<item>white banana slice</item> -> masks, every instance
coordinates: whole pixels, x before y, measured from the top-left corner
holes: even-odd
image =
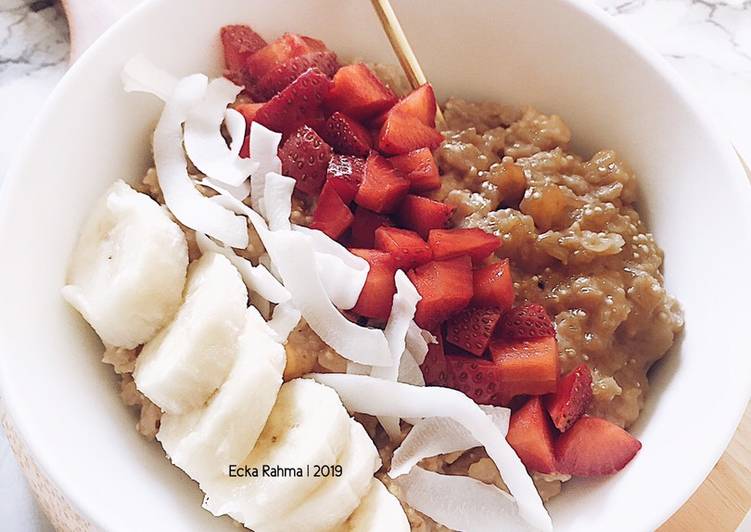
[[[258,525],[279,519],[299,505],[326,480],[322,477],[314,477],[314,465],[335,464],[349,443],[349,416],[333,390],[307,379],[296,379],[283,384],[266,425],[253,450],[237,469],[252,471],[256,467],[257,477],[234,478],[226,476],[200,483],[207,496],[203,506],[217,516],[227,514],[246,526],[259,532]],[[280,474],[271,476],[275,471]]]
[[[83,315],[106,344],[131,349],[152,339],[172,318],[180,305],[188,261],[186,238],[183,231],[153,199],[134,190],[122,181],[117,181],[107,191],[87,219],[72,256],[67,277],[67,284],[62,291],[64,298]]]
[[[354,513],[348,518],[343,527],[338,528],[339,532],[410,532],[409,522],[399,501],[379,480],[373,478],[369,490]]]
[[[272,338],[273,333],[255,308],[251,307],[247,309],[245,325],[237,344],[237,357],[227,379],[206,407],[181,415],[166,414],[162,417],[160,430],[157,436],[173,463],[182,469],[192,478],[200,482],[227,473],[230,464],[238,464],[250,453],[263,429],[281,386],[285,360],[285,352],[283,346]]]
[[[134,377],[138,389],[165,412],[172,414],[183,414],[203,406],[212,393],[224,382],[234,361],[238,336],[243,326],[247,303],[247,290],[238,272],[225,256],[214,253],[207,253],[190,265],[183,303],[172,322],[153,339],[145,345],[137,360]]]
[[[373,475],[382,465],[377,449],[365,430],[358,422],[350,419],[350,443],[337,464],[341,469],[341,477],[332,476],[319,488],[289,514],[280,519],[255,528],[259,532],[283,532],[297,530],[304,530],[308,532],[328,532],[339,527],[358,506],[361,500],[369,490]]]

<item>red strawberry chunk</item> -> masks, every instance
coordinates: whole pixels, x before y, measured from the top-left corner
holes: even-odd
[[[491,306],[498,307],[503,314],[508,311],[512,306],[514,298],[514,292],[512,278],[508,258],[498,262],[486,265],[474,271],[473,278],[474,293],[472,303],[479,306]]]
[[[311,224],[311,228],[320,230],[336,241],[347,229],[352,223],[354,217],[350,210],[330,183],[326,183],[321,191]]]
[[[444,261],[431,261],[407,273],[422,299],[418,302],[415,318],[416,323],[422,327],[429,329],[435,327],[450,316],[466,307],[472,297],[472,279],[471,260],[466,256]]]
[[[393,211],[408,192],[409,182],[400,175],[393,167],[389,161],[375,152],[371,152],[367,160],[363,180],[355,197],[355,202],[361,206],[378,213],[385,213]]]
[[[327,183],[331,185],[338,193],[344,203],[348,204],[352,202],[363,179],[365,168],[365,160],[358,157],[347,155],[338,155],[334,154],[329,162],[327,172]]]
[[[266,103],[243,103],[235,105],[235,109],[242,114],[246,121],[247,126],[248,130],[252,121],[253,122],[258,111]]]
[[[365,284],[353,311],[358,314],[365,317],[386,320],[391,312],[392,301],[396,290],[394,277],[396,269],[390,254],[381,251],[362,249],[349,249],[352,253],[368,261],[370,267]]]
[[[400,112],[396,112],[392,109],[389,113],[378,135],[376,143],[378,150],[387,155],[395,155],[404,154],[425,147],[435,150],[444,141],[443,135],[433,128],[422,123],[420,119],[414,116]]]
[[[451,317],[447,323],[446,341],[476,356],[483,356],[488,346],[494,330],[501,316],[500,310],[495,307],[468,307]]]
[[[558,437],[555,446],[555,451],[559,469],[561,473],[584,477],[594,477],[612,474],[624,468],[634,457],[641,447],[641,442],[618,426],[604,419],[587,416],[583,416],[569,429]]]
[[[501,246],[501,240],[497,237],[478,228],[459,228],[455,229],[434,229],[429,232],[428,242],[436,259],[446,259],[468,254],[476,262],[483,260]]]
[[[424,124],[432,128],[435,128],[436,104],[436,98],[432,86],[428,83],[417,88],[399,102],[392,108],[393,112],[399,112],[416,117]]]
[[[357,120],[365,120],[385,111],[393,106],[398,99],[394,93],[380,81],[376,75],[364,64],[354,64],[342,67],[335,75],[333,81],[333,87],[326,99],[326,106],[331,111],[340,111]]]
[[[519,395],[541,395],[551,393],[556,390],[559,373],[559,364],[557,343],[554,337],[548,337],[529,340],[516,340],[510,341],[494,337],[489,344],[490,351],[493,362],[498,367],[501,389],[505,397],[510,398]]]
[[[321,41],[291,33],[285,33],[280,37],[259,50],[247,58],[245,66],[251,78],[258,81],[278,66],[283,64],[293,58],[316,52],[327,51],[326,47]]]
[[[255,115],[255,121],[274,131],[285,133],[290,133],[309,121],[321,115],[322,111],[321,104],[331,85],[331,81],[318,69],[309,69],[302,74],[289,85],[260,108]]]
[[[250,156],[250,136],[248,133],[245,137],[239,153],[240,158],[249,158]]]
[[[227,71],[236,73],[244,71],[247,59],[259,50],[267,45],[266,41],[259,35],[249,27],[245,25],[229,25],[221,28],[220,35],[224,51],[225,64]]]
[[[423,238],[427,238],[430,230],[447,227],[450,219],[455,209],[449,205],[419,196],[411,195],[407,195],[402,202],[398,212],[397,217],[399,224],[406,228],[414,230]]]
[[[270,98],[288,86],[304,72],[311,68],[316,68],[328,77],[332,77],[340,67],[336,55],[332,52],[327,50],[309,53],[291,58],[267,72],[256,84],[253,91],[255,97],[266,100]]]
[[[532,397],[520,408],[512,414],[506,439],[517,454],[524,465],[530,470],[542,473],[551,473],[556,472],[556,463],[552,428],[546,412],[539,397]]]
[[[322,137],[330,144],[337,153],[348,155],[356,155],[365,157],[369,154],[372,143],[371,135],[367,129],[356,121],[341,112],[335,112],[330,116],[321,132]]]
[[[582,416],[589,406],[593,397],[591,372],[586,364],[582,364],[560,379],[556,392],[544,398],[545,405],[555,426],[559,431],[564,432],[568,429]]]
[[[358,206],[355,210],[354,219],[351,230],[351,245],[360,248],[374,248],[375,233],[378,228],[384,226],[391,226],[392,222],[388,216],[382,215]]]
[[[438,167],[429,148],[421,148],[409,153],[389,158],[396,169],[402,172],[411,183],[410,188],[410,192],[424,192],[440,188],[441,184],[441,180]]]
[[[428,351],[422,364],[421,368],[426,385],[433,386],[447,386],[451,381],[451,377],[444,352],[444,347],[443,340],[440,329],[434,330],[434,335],[437,339],[437,343],[428,344]]]
[[[556,332],[550,317],[542,306],[538,304],[526,304],[513,308],[507,312],[499,329],[500,336],[510,339],[532,339],[546,337],[555,337]]]
[[[302,192],[309,194],[315,194],[320,190],[324,183],[329,162],[332,156],[332,150],[309,126],[303,126],[290,136],[279,150],[279,154],[282,164],[282,170],[285,175],[292,177],[297,181],[296,188]]]
[[[385,226],[376,229],[374,243],[376,248],[391,254],[398,269],[408,270],[432,260],[432,253],[428,245],[417,233],[408,230]]]
[[[478,404],[488,405],[503,406],[507,404],[506,399],[500,391],[498,379],[498,370],[492,361],[468,356],[446,355],[445,357],[450,377],[449,386],[462,392]]]

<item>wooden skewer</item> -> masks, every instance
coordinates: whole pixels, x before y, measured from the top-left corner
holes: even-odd
[[[389,0],[370,0],[373,6],[392,47],[403,69],[412,88],[415,89],[428,82],[419,63],[392,7]],[[444,124],[444,118],[440,107],[436,104],[436,118],[438,126]]]

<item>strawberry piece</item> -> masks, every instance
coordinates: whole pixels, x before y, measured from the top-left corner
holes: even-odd
[[[329,162],[327,172],[327,183],[331,185],[337,192],[344,203],[348,204],[352,202],[363,179],[365,167],[365,160],[358,157],[347,155],[338,155],[334,154]]]
[[[244,71],[246,63],[249,57],[267,45],[266,41],[248,26],[244,25],[229,25],[221,28],[220,35],[224,51],[225,66],[228,72],[237,73]]]
[[[483,260],[501,246],[501,241],[498,237],[478,228],[459,228],[455,229],[434,229],[429,232],[428,242],[436,259],[446,259],[468,254],[476,262]]]
[[[485,353],[495,328],[501,317],[501,311],[495,307],[468,307],[453,316],[448,320],[446,338],[448,342],[476,356],[481,356]]]
[[[386,320],[391,312],[392,301],[396,290],[394,277],[396,268],[390,254],[381,251],[364,249],[349,249],[352,253],[368,261],[370,267],[365,284],[356,304],[352,311],[360,315],[366,317]]]
[[[435,127],[435,119],[437,107],[435,95],[431,85],[427,83],[414,90],[400,101],[392,108],[393,112],[400,112],[418,118],[420,122],[431,128]]]
[[[354,217],[347,205],[344,203],[335,189],[330,183],[326,183],[321,191],[311,224],[311,228],[320,230],[336,241],[346,231],[352,223]]]
[[[377,229],[375,233],[374,245],[378,249],[387,252],[391,254],[398,269],[408,270],[432,260],[432,253],[428,245],[417,233],[408,230],[385,226]]]
[[[330,116],[321,132],[321,136],[330,144],[337,153],[348,155],[355,155],[364,157],[368,155],[372,144],[372,140],[369,131],[356,121],[341,112],[335,112]]]
[[[291,33],[285,33],[280,37],[257,51],[246,59],[245,65],[248,73],[252,80],[260,80],[275,68],[296,57],[317,52],[327,51],[325,44],[318,40]]]
[[[519,395],[541,395],[551,393],[556,390],[559,373],[558,349],[556,339],[552,337],[548,337],[529,340],[506,340],[494,337],[489,344],[489,348],[493,362],[498,369],[501,389],[505,397],[510,398]]]
[[[472,303],[479,306],[491,306],[498,307],[503,314],[508,311],[512,306],[514,298],[514,292],[512,278],[508,258],[498,262],[486,265],[474,271],[473,278],[473,283],[474,293]]]
[[[368,157],[362,182],[355,197],[355,202],[359,205],[378,213],[385,213],[393,211],[408,192],[409,182],[396,171],[388,160],[375,152],[371,152]]]
[[[446,386],[451,382],[450,375],[444,351],[443,339],[439,328],[434,335],[437,339],[437,343],[428,344],[428,351],[422,364],[421,368],[426,385],[435,386]]]
[[[255,121],[274,131],[285,133],[289,133],[321,115],[322,111],[321,104],[331,85],[331,81],[320,71],[316,69],[309,69],[302,74],[289,85],[260,108],[254,117]]]
[[[467,306],[472,297],[472,279],[471,260],[467,256],[444,261],[431,261],[407,273],[422,299],[418,302],[415,317],[415,322],[422,327],[430,329],[441,323],[451,315]]]
[[[279,150],[279,154],[282,164],[282,170],[285,175],[292,177],[297,181],[296,188],[302,192],[309,194],[316,194],[321,188],[326,178],[327,167],[332,156],[332,150],[309,126],[303,126],[290,136]]]
[[[255,120],[255,117],[260,108],[263,107],[264,103],[242,103],[236,105],[234,109],[242,114],[246,121],[247,127],[249,131],[250,124]]]
[[[520,408],[511,415],[508,432],[506,438],[524,465],[530,470],[542,473],[551,473],[556,472],[556,462],[552,427],[539,397],[532,397]]]
[[[333,79],[333,87],[326,99],[326,106],[331,111],[340,111],[357,120],[365,120],[385,111],[393,106],[399,100],[394,93],[380,81],[376,75],[365,64],[354,64],[342,67],[335,75]]]
[[[270,98],[288,86],[304,72],[311,68],[316,68],[328,77],[332,77],[340,67],[336,55],[332,52],[327,50],[309,53],[291,58],[268,71],[256,84],[253,91],[255,97],[266,100]]]
[[[435,150],[444,140],[443,135],[433,128],[422,123],[420,119],[414,116],[400,112],[396,112],[392,109],[388,114],[387,118],[380,130],[376,143],[377,148],[383,153],[389,155],[405,154],[420,148],[426,147]]]
[[[624,468],[633,458],[641,447],[641,443],[622,428],[604,419],[587,416],[583,416],[569,429],[558,437],[555,446],[555,450],[558,466],[561,473],[584,477],[592,477],[612,474]]]
[[[532,339],[546,337],[555,337],[556,332],[551,320],[544,308],[538,304],[526,304],[513,308],[507,312],[499,329],[499,333],[503,338],[512,339]]]
[[[423,238],[427,238],[430,230],[441,228],[445,228],[449,223],[450,218],[454,211],[454,208],[446,204],[428,199],[420,196],[411,195],[407,195],[402,202],[398,212],[397,217],[399,224],[406,228],[414,230]]]
[[[378,228],[384,226],[391,226],[392,222],[388,216],[375,213],[367,209],[360,207],[356,207],[354,215],[354,219],[351,230],[351,245],[355,247],[364,248],[374,248],[375,233]]]
[[[460,356],[447,354],[445,358],[450,376],[448,386],[462,392],[478,404],[504,406],[508,403],[506,399],[500,392],[497,367],[491,361],[470,356]]]
[[[582,364],[560,379],[555,394],[544,397],[545,405],[555,426],[560,432],[564,432],[572,426],[584,413],[589,406],[593,397],[591,372],[587,364]]]
[[[425,192],[439,188],[441,185],[441,181],[438,167],[434,159],[431,151],[427,148],[421,148],[409,153],[389,158],[395,168],[403,173],[410,182],[410,192]]]

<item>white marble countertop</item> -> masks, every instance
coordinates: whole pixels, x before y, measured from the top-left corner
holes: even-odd
[[[747,160],[751,161],[751,64],[751,0],[591,0],[619,19],[663,54],[684,77],[726,130],[730,138]],[[0,0],[0,185],[9,161],[16,149],[28,125],[45,98],[66,70],[69,45],[66,21],[55,0]],[[0,527],[7,532],[46,531],[52,529],[37,508],[0,431]]]

